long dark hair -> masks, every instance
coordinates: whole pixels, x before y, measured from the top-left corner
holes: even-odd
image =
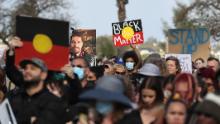
[[[6,92],[5,89],[6,91],[5,80],[5,75],[6,77],[5,72],[1,67],[0,69],[0,90],[4,91],[2,92]]]
[[[140,92],[140,97],[139,102],[140,108],[143,108],[144,104],[145,104],[143,100],[142,99],[142,90],[145,89],[150,89],[155,91],[156,93],[156,98],[154,102],[153,103],[154,105],[161,104],[163,102],[164,96],[162,88],[162,83],[160,79],[161,78],[155,77],[148,77],[144,79],[140,87],[139,94]]]

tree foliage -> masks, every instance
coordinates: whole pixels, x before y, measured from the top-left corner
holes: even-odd
[[[187,28],[202,27],[206,27],[211,30],[215,30],[220,31],[220,17],[219,19],[220,13],[220,1],[218,0],[193,0],[190,5],[182,4],[184,3],[177,2],[177,6],[174,10],[174,14],[173,21],[176,28]]]
[[[97,46],[96,44],[97,53],[96,51],[98,57],[100,58],[105,57],[109,57],[107,58],[114,56],[118,55],[117,54],[117,49],[114,45],[112,39],[112,37],[110,36],[101,36],[97,38],[96,42]]]
[[[42,17],[52,19],[66,20],[70,21],[70,20],[74,22],[74,20],[70,17],[72,17],[68,11],[69,6],[70,8],[68,1],[64,0],[1,0],[0,3],[0,38],[6,40],[4,39],[10,35],[14,35],[15,31],[15,19],[17,15],[21,15],[35,17]]]

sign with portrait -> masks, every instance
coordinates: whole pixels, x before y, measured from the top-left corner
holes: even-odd
[[[173,56],[177,58],[179,60],[181,67],[182,72],[191,73],[192,73],[192,61],[191,54],[165,54],[165,58],[170,57],[168,56]]]
[[[71,58],[78,57],[83,57],[85,58],[87,62],[89,62],[92,67],[95,63],[96,49],[96,30],[92,29],[73,29],[71,37],[70,45],[71,51]]]

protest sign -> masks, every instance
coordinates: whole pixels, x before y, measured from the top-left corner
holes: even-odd
[[[168,53],[185,54],[192,54],[192,59],[195,60],[195,59],[200,57],[206,60],[209,57],[210,53],[210,44],[209,40],[210,34],[208,29],[204,28],[199,28],[195,29],[170,29],[168,35]]]
[[[29,17],[17,16],[16,19],[16,32],[17,36],[21,38],[22,43],[23,41],[23,45],[21,48],[17,48],[16,51],[16,57],[15,59],[16,65],[19,65],[20,61],[24,59],[29,59],[35,57],[39,58],[45,61],[46,65],[47,65],[49,70],[57,70],[59,71],[61,67],[68,63],[69,59],[69,24],[68,22],[38,18]]]
[[[115,46],[124,46],[132,44],[142,44],[144,42],[143,33],[142,25],[141,20],[132,20],[130,21],[126,21],[122,22],[112,23],[113,35],[113,41]]]
[[[94,66],[95,62],[96,50],[96,30],[92,29],[73,29],[72,33],[70,46],[71,50],[71,59],[73,59],[75,57],[84,57],[87,62],[90,63],[91,66]]]

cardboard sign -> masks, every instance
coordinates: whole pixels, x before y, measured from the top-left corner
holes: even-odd
[[[8,99],[5,99],[0,105],[0,124],[17,124],[16,120],[10,105]]]
[[[143,35],[142,26],[141,20],[132,20],[130,21],[126,21],[122,22],[112,23],[113,35],[113,39],[115,47],[116,46],[124,46],[132,44],[142,44],[144,41]]]
[[[209,30],[205,28],[199,28],[195,29],[171,29],[169,30],[168,39],[169,39],[168,44],[168,53],[185,54],[190,54],[192,55],[192,59],[195,60],[195,59],[200,57],[206,60],[209,57],[210,53],[210,41],[209,43],[210,35]]]
[[[165,57],[166,58],[170,56],[174,56],[175,57],[179,60],[181,67],[182,72],[191,73],[192,73],[192,61],[191,54],[166,54]]]

